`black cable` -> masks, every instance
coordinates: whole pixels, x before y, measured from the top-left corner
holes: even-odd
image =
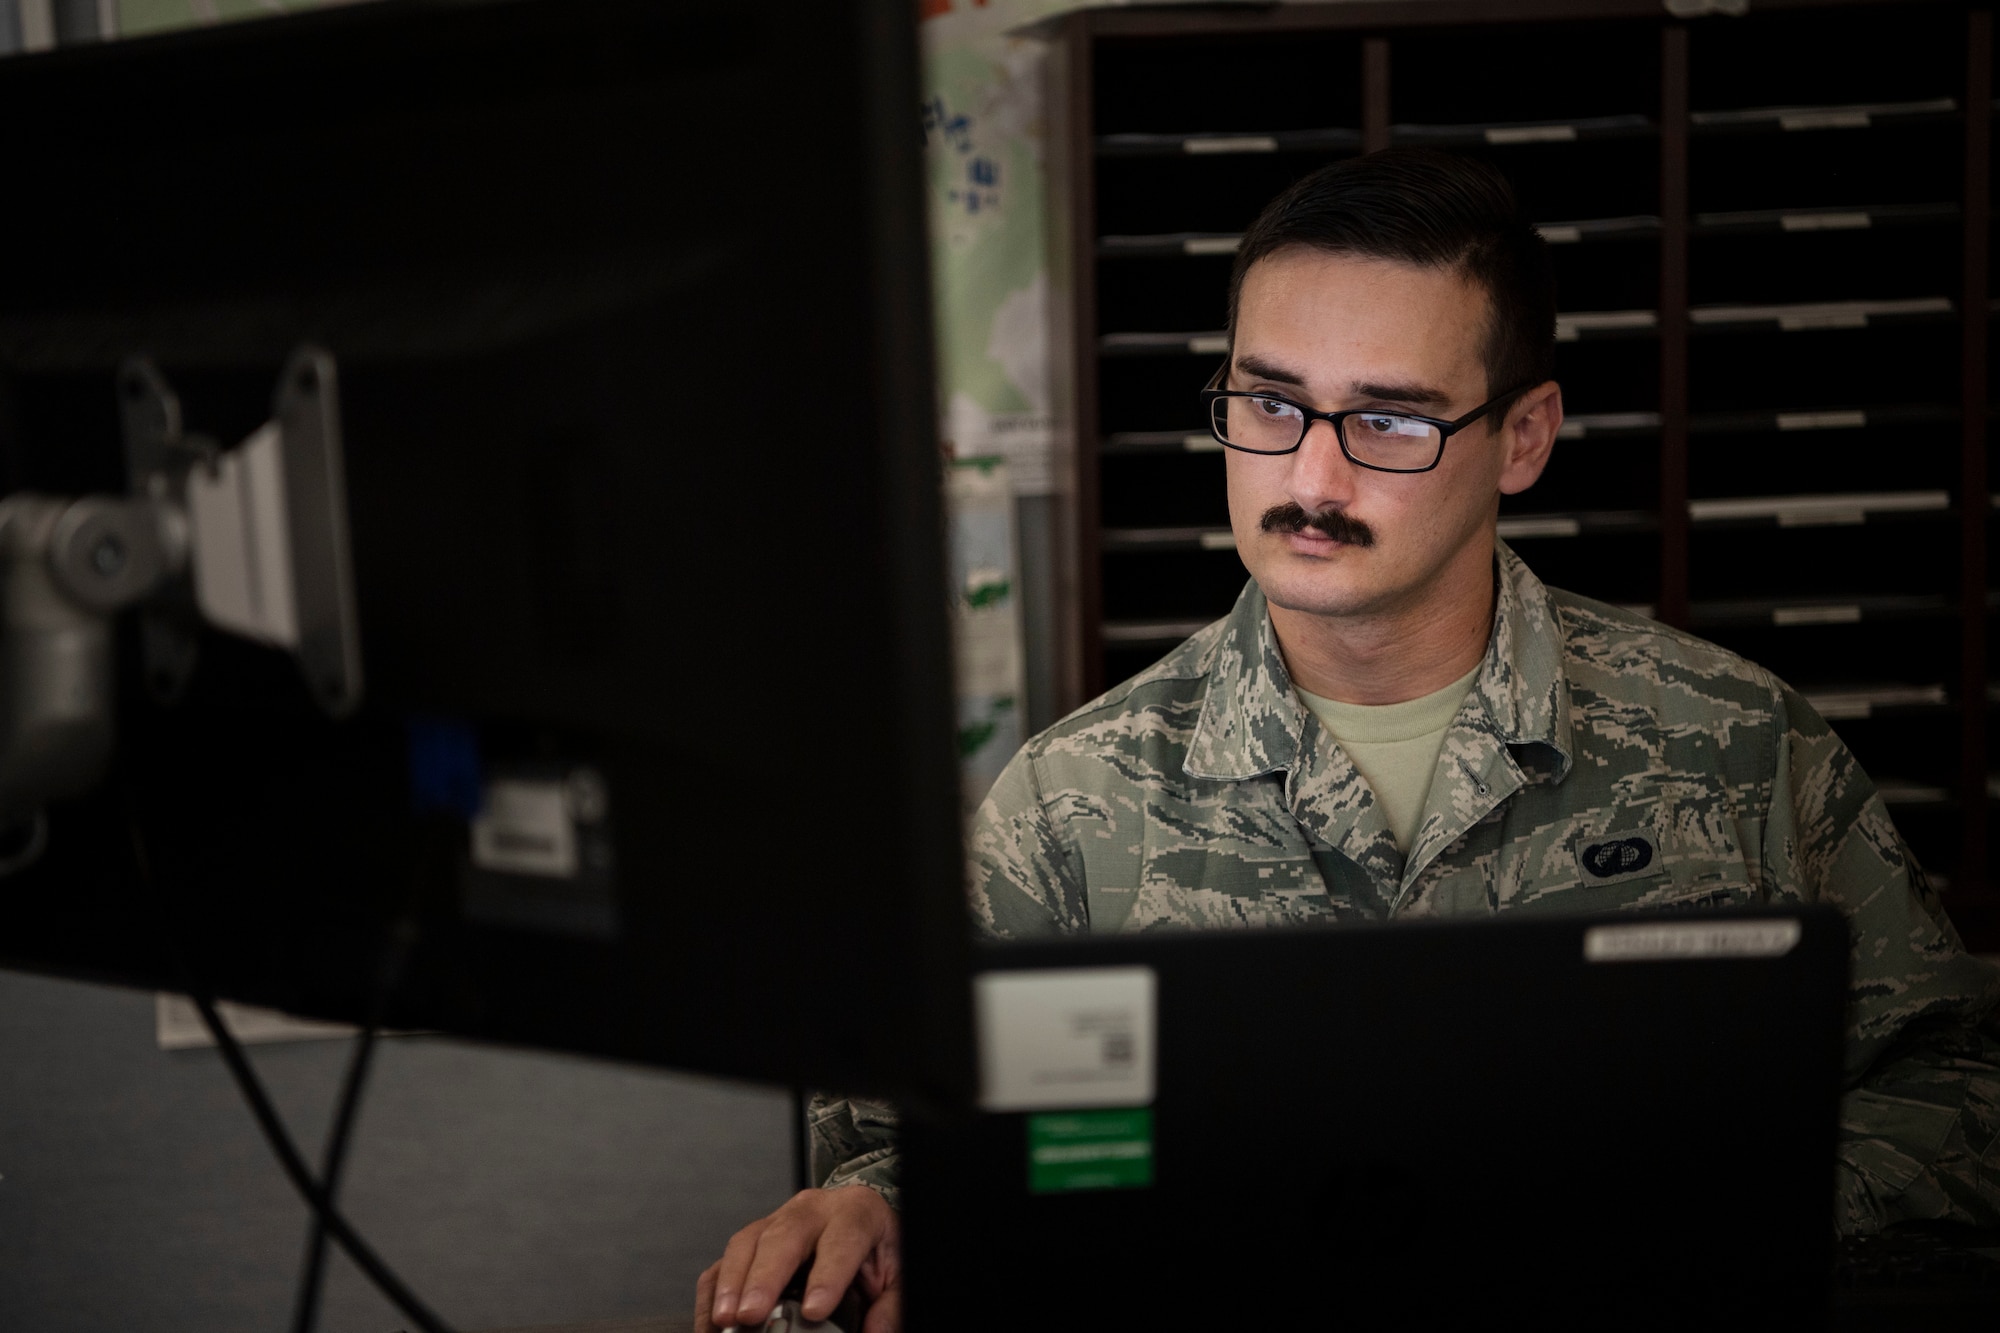
[[[392,926],[383,950],[366,1009],[367,1016],[344,1075],[334,1117],[323,1153],[320,1179],[328,1204],[337,1205],[339,1185],[363,1089],[379,1033],[416,933],[413,925],[405,918]],[[316,1323],[324,1273],[327,1233],[319,1212],[313,1212],[295,1305],[293,1333],[311,1333]]]
[[[451,1333],[450,1328],[421,1301],[372,1250],[331,1203],[301,1157],[237,1041],[223,1024],[211,997],[198,990],[190,993],[224,1060],[285,1173],[336,1242],[391,1301],[427,1333]]]
[[[452,1333],[451,1329],[414,1294],[347,1222],[307,1167],[237,1040],[222,1022],[211,994],[197,981],[162,892],[153,877],[140,823],[135,816],[129,820],[136,871],[148,894],[183,984],[284,1172],[322,1226],[380,1291],[425,1333]]]
[[[323,1154],[320,1178],[327,1202],[335,1205],[347,1148],[359,1100],[376,1041],[377,1029],[372,1023],[361,1030],[344,1077],[334,1119]],[[327,1231],[320,1213],[314,1210],[295,1305],[293,1333],[312,1333],[316,1321],[326,1255]]]

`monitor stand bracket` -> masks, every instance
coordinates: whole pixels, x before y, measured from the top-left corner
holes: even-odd
[[[293,654],[320,709],[336,719],[354,712],[363,690],[349,549],[334,357],[323,350],[304,346],[293,355],[279,378],[272,418],[232,450],[182,429],[179,400],[157,369],[145,359],[128,360],[117,377],[131,492],[126,496],[54,497],[21,491],[0,499],[0,875],[34,860],[46,835],[40,808],[49,800],[78,795],[95,784],[108,761],[114,738],[112,646],[114,616],[124,609],[138,609],[146,687],[162,703],[179,699],[194,667],[203,622]]]

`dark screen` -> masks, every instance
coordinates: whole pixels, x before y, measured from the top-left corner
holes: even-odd
[[[323,717],[285,654],[207,631],[184,698],[162,705],[142,688],[132,626],[121,626],[119,751],[102,789],[51,810],[48,854],[5,886],[18,905],[0,936],[8,964],[156,985],[192,985],[309,1014],[359,1018],[385,994],[389,1021],[698,1068],[864,1089],[955,1090],[969,1081],[945,591],[933,416],[912,19],[898,5],[394,2],[12,60],[0,68],[0,116],[52,130],[11,138],[0,285],[0,487],[66,494],[126,489],[113,378],[124,357],[149,354],[179,395],[187,425],[232,443],[265,419],[284,358],[308,340],[336,357],[366,694],[354,718]],[[481,782],[597,783],[587,874],[566,886],[485,870],[468,858],[470,806],[451,792],[469,763]]]

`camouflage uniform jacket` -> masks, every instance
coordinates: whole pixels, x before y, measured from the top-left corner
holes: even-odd
[[[1231,612],[1154,665],[1031,740],[998,779],[969,834],[974,920],[993,937],[1542,912],[1826,902],[1853,921],[1852,998],[1838,1170],[1842,1229],[1867,1230],[1906,1216],[2000,1222],[2000,1029],[1988,1018],[2000,993],[2000,970],[1969,957],[1863,771],[1810,705],[1767,672],[1709,643],[1542,584],[1504,544],[1498,548],[1496,619],[1486,659],[1449,732],[1411,854],[1402,854],[1361,775],[1295,694],[1260,592],[1250,583]],[[835,1180],[894,1185],[893,1115],[861,1102],[823,1102],[817,1136]],[[1584,865],[1584,850],[1637,835],[1658,851],[1646,865],[1607,877]]]

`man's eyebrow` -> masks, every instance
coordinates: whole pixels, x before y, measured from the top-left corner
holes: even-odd
[[[1452,400],[1449,394],[1435,387],[1414,382],[1397,384],[1373,382],[1356,382],[1350,386],[1354,397],[1383,402],[1441,408],[1448,406]],[[1304,388],[1307,382],[1306,376],[1255,354],[1236,357],[1233,369],[1259,379]]]
[[[1284,368],[1253,354],[1236,358],[1235,369],[1257,378],[1302,387],[1307,383],[1304,375]]]
[[[1450,405],[1452,399],[1448,394],[1437,388],[1417,383],[1389,384],[1369,382],[1356,382],[1350,387],[1355,396],[1384,402],[1401,403],[1442,408]]]

